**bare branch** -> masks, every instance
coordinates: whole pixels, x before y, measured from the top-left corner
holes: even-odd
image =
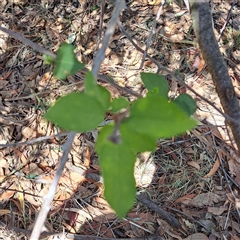
[[[64,169],[65,164],[68,158],[69,153],[75,136],[75,132],[70,132],[68,135],[68,139],[62,148],[63,148],[63,154],[58,167],[57,170],[56,174],[50,187],[48,193],[45,198],[43,205],[36,221],[31,235],[30,240],[35,240],[39,239],[45,220],[50,209],[51,203],[54,197],[55,192],[57,188],[58,183]]]
[[[24,37],[18,33],[16,33],[12,31],[1,26],[0,25],[0,30],[8,34],[12,37],[18,40],[34,49],[39,52],[43,54],[45,54],[54,58],[56,58],[56,55],[48,50],[42,47],[30,40]]]
[[[151,31],[150,35],[147,41],[146,48],[144,52],[141,64],[139,69],[142,69],[145,59],[147,55],[147,52],[151,44],[153,36],[156,34],[156,29],[157,21],[159,20],[161,13],[162,15],[162,10],[165,3],[165,0],[162,0],[161,4],[158,10],[157,15],[154,21]]]
[[[52,232],[42,232],[41,234],[41,238],[46,238],[51,236],[54,237],[58,237],[59,239],[84,240],[115,240],[116,238],[110,238],[95,236],[90,236],[74,234],[61,232],[56,232],[58,233]],[[151,235],[141,238],[133,238],[136,240],[154,240],[159,239],[157,240],[161,240],[163,239],[159,236],[154,234],[155,235]],[[31,235],[31,231],[29,230],[13,227],[9,227],[9,229],[11,229],[17,233],[21,232],[27,235]],[[129,240],[129,238],[118,238],[120,240]]]
[[[228,123],[232,131],[234,139],[236,143],[239,154],[240,152],[240,110],[239,101],[235,92],[231,79],[229,75],[227,66],[219,49],[219,47],[213,31],[212,17],[211,13],[211,9],[208,0],[191,0],[190,3],[191,8],[191,12],[193,20],[194,30],[204,59],[206,63],[216,89],[216,91],[220,99],[220,101],[225,113],[231,118],[231,120],[227,119],[227,123]]]
[[[61,133],[53,135],[40,137],[35,139],[23,142],[12,143],[0,144],[0,148],[14,147],[19,146],[35,144],[39,142],[48,140],[56,137],[60,137],[65,136],[69,134],[69,132],[63,132],[65,133]]]
[[[235,0],[232,2],[232,3],[231,7],[228,12],[227,19],[226,19],[224,24],[220,31],[219,35],[218,36],[217,41],[219,41],[222,35],[222,34],[226,27],[230,19],[233,8],[237,3],[239,1]]]
[[[109,42],[111,38],[114,33],[115,29],[119,16],[124,9],[126,5],[125,1],[121,0],[117,0],[115,6],[115,8],[108,27],[105,34],[104,38],[102,42],[102,45],[99,51],[98,51],[94,60],[92,71],[92,72],[96,79],[100,68],[100,66],[105,57],[105,52],[108,46]]]
[[[158,214],[173,227],[176,228],[182,227],[181,226],[181,225],[177,219],[170,213],[169,213],[161,208],[153,202],[146,197],[145,194],[142,193],[137,195],[137,199],[145,205],[149,207],[152,210]]]

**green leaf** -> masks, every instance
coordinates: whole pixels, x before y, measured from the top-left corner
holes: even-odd
[[[118,98],[114,98],[111,103],[110,108],[111,108],[111,112],[115,113],[119,111],[124,108],[127,108],[129,105],[129,101],[124,97],[120,97]]]
[[[79,62],[76,57],[74,51],[74,46],[66,43],[65,42],[61,44],[61,45],[57,52],[57,57],[55,61],[55,66],[53,72],[56,77],[60,79],[65,79],[66,77],[74,74],[80,70],[84,68],[84,64]]]
[[[135,153],[148,151],[152,151],[155,149],[156,145],[156,138],[150,136],[142,133],[137,132],[135,128],[129,128],[129,124],[125,124],[124,120],[123,122],[120,126],[121,137],[124,142],[124,143],[128,145],[130,149],[132,149]]]
[[[96,10],[100,7],[97,5],[96,5],[92,7],[92,11]]]
[[[138,132],[142,134],[148,135],[154,138],[159,138],[170,137],[183,132],[192,128],[196,125],[196,122],[188,117],[186,113],[175,104],[170,102],[168,104],[168,100],[158,95],[151,95],[145,98],[139,99],[133,104],[130,110],[130,117],[126,119],[124,124],[126,124],[129,129],[134,129]]]
[[[114,144],[113,142],[109,141],[109,137],[113,131],[114,127],[108,125],[103,128],[100,133],[96,145],[96,149],[99,156],[99,163],[101,168],[101,172],[104,180],[104,185],[105,189],[104,194],[106,199],[110,205],[115,211],[117,215],[121,218],[125,217],[130,208],[133,206],[136,196],[136,185],[134,175],[134,164],[136,159],[135,155],[126,144]]]
[[[36,178],[37,175],[35,174],[30,174],[26,175],[26,178],[28,179],[32,179]]]
[[[88,71],[85,76],[85,83],[84,81],[85,88],[85,94],[90,96],[94,98],[99,101],[103,109],[106,111],[108,110],[110,103],[110,99],[111,97],[109,91],[105,88],[97,84],[96,80],[93,75],[92,72]]]
[[[56,59],[46,54],[43,54],[42,57],[44,61],[45,64],[47,65],[51,65],[55,60]]]
[[[102,109],[106,112],[109,108],[111,96],[108,90],[105,88],[99,85],[97,87],[98,93],[95,97],[97,101],[98,100],[101,105]]]
[[[98,85],[96,80],[91,71],[87,71],[86,76],[85,74],[85,79],[84,83],[85,87],[85,92],[87,95],[95,97],[96,94],[98,94],[97,91],[98,91],[97,87]]]
[[[191,116],[195,112],[197,107],[196,102],[191,96],[185,93],[182,94],[177,97],[177,98],[172,101],[173,102],[177,104],[180,108],[186,112],[188,116]]]
[[[158,93],[159,95],[168,99],[168,93],[169,89],[168,84],[166,80],[163,76],[156,74],[150,73],[146,73],[142,72],[141,74],[141,78],[145,86],[148,90],[149,91],[156,91],[155,88],[159,89],[158,90]]]
[[[66,130],[74,131],[79,132],[83,132],[91,130],[95,128],[104,120],[105,112],[98,101],[92,97],[84,94],[85,93],[78,93],[74,92],[76,93],[71,93],[66,96],[60,98],[55,104],[55,105],[50,108],[45,115],[45,118],[51,121],[56,124],[60,127]]]

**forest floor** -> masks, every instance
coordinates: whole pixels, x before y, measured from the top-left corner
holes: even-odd
[[[99,178],[100,171],[94,146],[98,130],[76,135],[71,152],[52,204],[44,229],[43,239],[124,239],[128,238],[147,239],[198,239],[204,240],[227,239],[240,240],[240,159],[237,155],[223,117],[210,105],[176,82],[172,74],[163,70],[159,71],[168,81],[172,99],[185,91],[190,94],[197,100],[198,109],[194,117],[200,122],[195,129],[183,135],[168,139],[159,139],[155,152],[140,154],[136,162],[135,175],[138,192],[146,193],[146,198],[151,200],[150,205],[137,200],[125,219],[119,220],[104,198],[103,186]],[[84,71],[62,81],[57,80],[52,74],[52,66],[45,65],[40,54],[17,40],[0,31],[0,204],[0,239],[28,239],[41,206],[57,168],[62,152],[62,145],[66,139],[66,133],[43,118],[44,114],[57,98],[69,92],[83,90]],[[90,68],[99,45],[98,41],[104,34],[113,10],[113,5],[107,1],[102,9],[100,1],[92,0],[88,1],[58,0],[53,1],[15,0],[0,0],[0,25],[18,33],[49,50],[55,52],[63,41],[72,42],[76,48],[77,59]],[[200,53],[193,30],[191,17],[183,1],[167,0],[156,23],[156,32],[153,37],[147,53],[158,62],[180,77],[192,88],[221,110],[221,105],[207,69]],[[139,93],[145,91],[139,75],[141,71],[157,73],[159,67],[148,58],[144,59],[142,53],[132,44],[131,39],[144,51],[159,9],[159,1],[142,1],[127,1],[127,7],[121,15],[120,20],[130,39],[117,27],[106,52],[106,56],[101,66],[100,74],[112,77],[118,85]],[[240,2],[232,7],[233,1],[224,1],[214,0],[213,5],[213,19],[216,36],[219,40],[219,46],[229,68],[229,72],[237,94],[240,98]],[[172,223],[163,218],[156,209],[150,209],[153,203],[173,216],[181,224],[178,228]],[[134,98],[108,83],[99,82],[110,91],[113,97],[124,95],[133,101]],[[88,173],[84,176],[80,174],[83,170]],[[64,233],[71,233],[65,238]]]

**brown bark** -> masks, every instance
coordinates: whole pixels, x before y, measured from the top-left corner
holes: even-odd
[[[218,95],[220,99],[224,112],[233,120],[226,119],[232,131],[234,139],[238,149],[239,154],[240,152],[240,112],[239,101],[236,95],[231,79],[229,75],[227,66],[220,52],[219,47],[217,42],[213,31],[213,27],[211,9],[209,2],[209,0],[190,0],[191,13],[193,21],[194,29],[198,42],[202,54],[212,78],[214,84]]]

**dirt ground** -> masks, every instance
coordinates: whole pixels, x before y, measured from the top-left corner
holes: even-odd
[[[196,99],[198,108],[194,117],[200,122],[195,129],[183,135],[168,139],[159,139],[155,152],[140,154],[136,161],[135,174],[138,192],[143,198],[139,197],[126,217],[122,220],[118,219],[104,198],[103,190],[97,156],[94,150],[94,146],[98,131],[96,130],[76,136],[63,174],[61,178],[43,232],[42,239],[125,239],[129,238],[144,239],[195,239],[208,240],[223,239],[240,240],[240,159],[236,153],[234,143],[225,124],[224,118],[211,106],[175,81],[174,77],[167,71],[159,71],[168,81],[172,99],[185,91]],[[52,75],[53,66],[45,65],[40,54],[17,40],[0,31],[0,201],[0,239],[28,239],[43,201],[42,197],[46,195],[57,168],[62,152],[62,145],[66,139],[66,133],[43,118],[44,112],[61,96],[72,91],[83,91],[84,70],[61,82]],[[158,66],[138,49],[145,50],[152,28],[156,24],[156,30],[147,53],[159,63],[181,78],[192,88],[221,110],[220,102],[196,42],[190,14],[183,0],[166,0],[157,22],[156,15],[159,10],[161,1],[140,0],[127,2],[127,7],[121,15],[120,20],[129,37],[117,27],[106,52],[106,56],[101,66],[100,74],[114,79],[115,83],[124,88],[140,93],[145,92],[140,77],[140,72],[158,72]],[[87,1],[67,0],[42,1],[28,0],[0,0],[0,25],[20,34],[54,53],[64,41],[71,43],[76,47],[76,57],[90,69],[114,8],[114,3],[94,0]],[[213,18],[216,37],[219,39],[219,46],[229,68],[229,72],[237,94],[240,98],[240,2],[213,0]],[[99,79],[99,83],[107,88],[114,97],[123,95],[132,100],[136,99],[120,88]],[[175,220],[169,221],[160,213],[163,209]],[[82,171],[87,173],[84,177]]]

